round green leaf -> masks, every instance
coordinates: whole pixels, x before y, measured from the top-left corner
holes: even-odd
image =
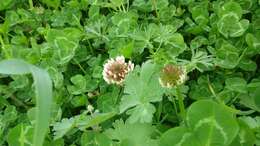
[[[201,146],[212,146],[229,145],[236,136],[238,134],[239,128],[239,127],[236,120],[234,119],[234,115],[228,111],[221,105],[209,100],[200,100],[191,105],[187,113],[187,123],[189,127],[193,129],[195,135],[199,140],[201,142]]]
[[[159,142],[159,146],[192,146],[200,146],[199,143],[192,134],[193,133],[190,133],[188,129],[184,127],[176,127],[178,128],[173,128],[165,132],[161,137]]]
[[[221,8],[219,11],[219,16],[221,17],[225,17],[227,15],[232,15],[238,19],[240,19],[242,15],[242,9],[240,5],[238,5],[240,4],[232,1],[225,3]]]

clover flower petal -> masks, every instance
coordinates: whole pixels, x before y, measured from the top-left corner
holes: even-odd
[[[162,69],[160,74],[159,81],[162,87],[169,88],[171,88],[175,86],[183,84],[187,79],[187,74],[185,68],[181,66],[177,66],[169,64],[167,65],[165,65],[163,69]]]
[[[124,56],[117,56],[115,59],[113,58],[110,59],[104,64],[103,75],[104,80],[109,84],[113,84],[122,85],[123,82],[127,74],[134,69],[134,64],[130,61],[127,63],[126,64],[125,60]]]

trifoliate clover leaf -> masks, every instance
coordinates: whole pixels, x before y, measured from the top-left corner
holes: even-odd
[[[226,79],[225,84],[226,82],[226,88],[232,91],[238,92],[241,93],[247,93],[247,83],[245,79],[237,77],[232,77],[234,78],[230,78]]]
[[[258,54],[260,49],[260,42],[259,38],[258,38],[254,35],[250,33],[249,32],[246,36],[246,42],[250,49],[255,50]]]
[[[130,12],[124,13],[126,12],[122,13],[124,12],[116,14],[111,18],[113,24],[117,26],[117,31],[124,33],[128,31],[131,27],[132,30],[134,26],[135,27],[137,23],[138,15],[134,12]]]
[[[151,138],[155,131],[155,128],[149,124],[143,124],[139,123],[129,124],[125,123],[121,120],[117,120],[113,125],[114,129],[109,129],[105,131],[105,134],[111,139],[120,141],[119,142],[119,144],[123,145],[123,143],[127,143],[127,146],[130,144],[133,146],[139,146],[140,144],[143,146],[157,146],[157,141]]]
[[[236,119],[234,118],[234,114],[230,112],[222,105],[216,103],[210,100],[201,100],[196,102],[191,105],[187,112],[186,122],[187,122],[186,126],[175,127],[165,132],[161,137],[160,142],[160,146],[217,146],[229,146],[236,137],[239,131],[239,126]]]
[[[74,95],[77,95],[85,92],[86,90],[86,84],[87,86],[86,82],[86,79],[84,78],[85,77],[79,74],[76,75],[70,78],[71,82],[75,85],[70,85],[67,87],[69,92]]]
[[[231,44],[227,43],[223,43],[221,47],[222,48],[217,49],[216,52],[216,58],[215,62],[218,66],[229,69],[235,68],[237,66],[239,58],[239,52],[237,48]]]
[[[158,43],[162,43],[165,47],[166,48],[168,53],[174,56],[177,56],[183,52],[187,47],[187,46],[181,33],[176,33],[176,29],[177,30],[179,26],[177,24],[176,26],[168,25],[162,26],[164,25],[160,25],[160,26],[153,28],[159,33],[156,33],[156,37],[155,37],[154,41]]]
[[[125,81],[125,89],[124,91],[125,95],[124,95],[120,104],[120,113],[122,113],[128,109],[134,107],[127,113],[131,115],[129,119],[128,119],[130,123],[138,122],[145,123],[150,122],[152,121],[153,113],[155,112],[155,108],[154,107],[151,103],[161,101],[162,99],[163,90],[159,83],[158,78],[158,67],[154,64],[152,62],[148,61],[149,62],[144,63],[141,68],[140,70],[136,69],[128,75]]]
[[[248,29],[249,25],[249,21],[245,19],[241,20],[242,21],[237,21],[236,18],[232,17],[227,17],[223,18],[219,21],[218,26],[219,32],[225,36],[226,38],[230,36],[231,37],[238,37],[242,35],[243,35],[244,32]]]
[[[218,11],[218,15],[221,17],[226,17],[228,15],[232,15],[238,19],[240,19],[242,16],[242,9],[240,5],[238,4],[240,3],[230,1],[230,2],[225,3]]]
[[[245,71],[254,71],[257,69],[257,65],[256,62],[255,62],[252,60],[248,58],[245,58],[241,59],[238,65],[238,67]]]
[[[236,136],[238,134],[239,128],[238,124],[234,117],[233,113],[229,112],[225,107],[209,100],[200,100],[200,101],[193,103],[189,108],[187,114],[187,124],[189,128],[193,129],[193,133],[200,142],[201,146],[205,146],[210,145],[210,146],[223,145],[229,145]]]
[[[205,25],[207,24],[209,20],[208,19],[209,15],[208,10],[208,2],[206,1],[202,1],[204,2],[198,2],[190,5],[189,8],[190,13],[191,11],[192,17],[197,24],[201,25]]]
[[[1,123],[6,124],[6,125],[10,123],[15,121],[17,118],[17,111],[15,106],[8,106],[4,111],[3,115],[0,115]]]
[[[219,14],[218,15],[220,18],[218,24],[217,23],[219,32],[227,38],[228,37],[237,37],[241,36],[248,28],[249,26],[249,20],[244,19],[240,20],[242,16],[242,9],[240,5],[238,3],[234,2],[227,2],[229,3],[225,3],[219,10]]]
[[[52,26],[57,27],[63,27],[67,25],[65,24],[70,24],[72,26],[80,26],[79,22],[81,15],[80,11],[78,11],[78,8],[80,7],[70,7],[66,6],[61,9],[61,11],[56,11],[54,12],[52,17],[51,18],[52,24],[51,22]]]
[[[63,64],[67,63],[74,57],[76,49],[78,48],[78,43],[80,38],[82,34],[80,30],[73,28],[66,28],[61,30],[55,29],[51,29],[47,30],[47,33],[45,37],[47,42],[48,42],[48,47],[54,48],[53,49],[53,57],[55,61],[55,63],[59,64]]]
[[[152,1],[137,0],[136,0],[133,2],[133,6],[137,8],[138,10],[146,12],[149,12],[153,10]]]

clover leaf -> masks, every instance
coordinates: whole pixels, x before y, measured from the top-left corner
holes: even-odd
[[[169,146],[174,145],[183,146],[187,146],[191,145],[196,146],[220,146],[229,145],[234,140],[237,135],[239,131],[239,126],[232,113],[231,113],[224,107],[212,101],[206,100],[201,100],[192,104],[188,110],[187,115],[187,126],[182,126],[173,128],[169,130],[163,134],[160,140],[160,146]]]
[[[242,9],[239,3],[233,2],[231,2],[233,1],[225,3],[219,10],[219,12],[218,14],[220,18],[218,24],[218,28],[219,32],[225,36],[226,38],[229,37],[238,37],[244,34],[244,32],[248,29],[249,25],[249,20],[245,19],[240,20],[242,16]]]
[[[224,68],[231,69],[236,67],[238,63],[239,57],[239,50],[231,44],[227,43],[223,43],[221,46],[221,48],[218,48],[216,51],[216,64]]]

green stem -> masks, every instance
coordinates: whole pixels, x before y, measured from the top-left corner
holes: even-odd
[[[121,5],[124,13],[125,11],[126,13],[126,10],[122,1]]]
[[[248,47],[244,49],[239,58],[237,62],[238,65],[239,63],[243,58],[248,49]]]
[[[73,59],[73,60],[78,66],[82,72],[86,75],[87,73],[83,67],[81,65],[76,59]]]
[[[160,18],[159,15],[157,8],[157,1],[155,0],[153,0],[153,6],[155,10],[156,15],[159,21]]]
[[[10,96],[11,99],[19,105],[17,106],[21,106],[25,108],[26,109],[30,108],[24,103],[20,100],[16,98],[16,97],[12,95],[13,96]]]
[[[127,0],[127,13],[129,11],[129,7],[130,3],[129,0]]]
[[[243,111],[230,107],[225,104],[225,103],[222,102],[218,104],[222,105],[222,106],[228,111],[231,113],[239,115],[249,115],[255,112],[254,110]]]
[[[177,116],[178,116],[178,112],[177,107],[175,100],[176,99],[172,97],[172,102],[174,107],[174,111]],[[181,119],[178,117],[179,122],[181,123]]]
[[[118,6],[119,11],[122,12],[123,11],[121,7],[122,6]]]
[[[163,107],[162,100],[159,104],[158,109],[157,116],[157,120],[159,123],[161,115],[162,111],[162,105]]]
[[[242,115],[248,115],[254,113],[254,110],[245,111],[241,111],[234,108],[230,107],[223,102],[215,92],[209,80],[209,76],[207,77],[208,79],[208,85],[209,89],[215,98],[217,102],[221,105],[228,111],[235,114]],[[237,98],[236,96],[235,98]]]
[[[94,52],[94,50],[89,40],[87,40],[88,46],[89,44],[90,51],[92,54],[92,55],[96,54]]]
[[[24,131],[23,125],[22,124],[21,132],[19,140],[20,145],[23,146],[24,146],[24,140],[25,142],[24,134],[25,136]]]
[[[120,99],[123,96],[124,93],[124,87],[120,87],[119,93],[118,93],[118,97],[117,100]],[[118,101],[117,102],[118,102]]]
[[[3,42],[2,35],[0,35],[0,43],[2,47],[1,47],[3,51],[5,54],[5,56],[7,59],[11,57],[7,50],[6,51],[4,40]]]
[[[179,87],[177,86],[176,88],[178,101],[180,112],[180,113],[182,120],[184,120],[186,115],[186,113],[184,104],[183,100],[184,100],[183,96],[181,94]]]
[[[209,79],[209,76],[207,76],[208,86],[209,89],[212,94],[219,103],[222,103],[222,100],[218,97],[213,88]]]
[[[29,6],[32,11],[33,7],[34,9],[33,2],[32,0],[28,0],[29,2]]]
[[[162,120],[155,124],[161,124],[165,121],[168,116],[168,114],[167,114],[161,119]]]

